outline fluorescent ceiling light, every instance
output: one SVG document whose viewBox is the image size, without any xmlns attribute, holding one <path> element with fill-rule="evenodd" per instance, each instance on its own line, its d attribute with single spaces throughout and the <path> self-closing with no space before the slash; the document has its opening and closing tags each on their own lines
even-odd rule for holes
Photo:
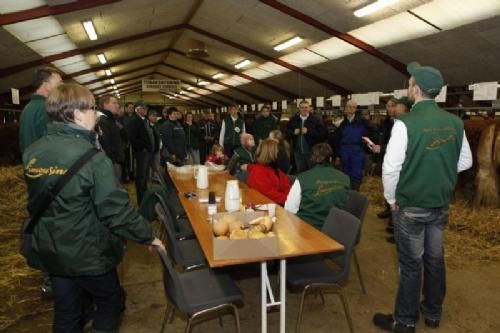
<svg viewBox="0 0 500 333">
<path fill-rule="evenodd" d="M 113 85 L 112 88 L 116 90 L 119 88 L 115 85 Z"/>
<path fill-rule="evenodd" d="M 101 54 L 98 54 L 97 57 L 99 61 L 101 64 L 105 64 L 107 61 L 105 56 L 102 52 Z"/>
<path fill-rule="evenodd" d="M 394 3 L 399 0 L 377 0 L 377 1 L 373 3 L 355 11 L 354 14 L 357 17 L 362 17 L 368 15 L 369 15 L 386 7 Z"/>
<path fill-rule="evenodd" d="M 299 43 L 304 39 L 298 36 L 296 36 L 292 38 L 275 46 L 274 49 L 276 51 L 281 51 L 295 45 Z"/>
<path fill-rule="evenodd" d="M 92 20 L 88 19 L 83 21 L 82 22 L 82 23 L 87 34 L 89 39 L 93 41 L 98 39 L 98 37 L 93 24 Z"/>
<path fill-rule="evenodd" d="M 187 87 L 187 90 L 194 90 L 195 88 L 191 86 Z"/>
<path fill-rule="evenodd" d="M 210 84 L 211 83 L 207 81 L 203 81 L 203 80 L 199 82 L 198 81 L 198 85 L 203 86 Z"/>
<path fill-rule="evenodd" d="M 235 67 L 236 69 L 240 69 L 245 67 L 251 63 L 251 61 L 247 59 L 244 60 L 236 64 Z"/>
<path fill-rule="evenodd" d="M 111 70 L 110 69 L 106 69 L 108 70 L 105 70 L 105 74 L 108 76 L 111 76 L 112 74 Z"/>
<path fill-rule="evenodd" d="M 213 75 L 212 78 L 215 79 L 219 78 L 225 75 L 222 73 L 217 73 Z"/>
<path fill-rule="evenodd" d="M 110 79 L 110 83 L 113 84 L 115 84 L 115 80 L 114 79 Z"/>
<path fill-rule="evenodd" d="M 181 94 L 185 94 L 186 92 L 181 90 L 179 93 Z"/>
</svg>

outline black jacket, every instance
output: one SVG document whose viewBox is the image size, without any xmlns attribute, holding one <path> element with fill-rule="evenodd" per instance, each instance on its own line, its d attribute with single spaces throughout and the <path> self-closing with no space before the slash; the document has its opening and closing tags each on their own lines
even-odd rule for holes
<svg viewBox="0 0 500 333">
<path fill-rule="evenodd" d="M 306 140 L 311 149 L 315 144 L 326 141 L 327 137 L 327 131 L 320 118 L 312 114 L 310 114 L 304 123 L 304 125 L 307 129 L 307 133 L 305 135 Z M 292 143 L 292 147 L 295 147 L 297 136 L 293 133 L 296 128 L 300 129 L 302 121 L 299 114 L 295 114 L 290 120 L 287 126 L 287 135 L 288 141 Z"/>
<path fill-rule="evenodd" d="M 394 119 L 388 116 L 386 116 L 382 121 L 379 128 L 378 142 L 381 146 L 381 153 L 384 154 L 391 135 L 392 130 L 394 123 Z"/>
<path fill-rule="evenodd" d="M 215 121 L 211 120 L 203 120 L 199 122 L 199 128 L 200 132 L 199 139 L 200 145 L 211 145 L 216 141 L 219 139 L 219 133 L 220 129 L 218 125 Z"/>
<path fill-rule="evenodd" d="M 131 144 L 134 151 L 138 152 L 145 151 L 153 152 L 153 144 L 147 131 L 146 126 L 149 126 L 146 119 L 142 119 L 135 113 L 130 120 L 128 126 L 128 136 Z"/>
<path fill-rule="evenodd" d="M 175 156 L 177 160 L 184 160 L 187 156 L 187 142 L 185 133 L 184 128 L 178 121 L 167 120 L 163 125 L 161 129 L 161 137 L 164 147 L 168 152 L 168 156 L 176 155 Z"/>
<path fill-rule="evenodd" d="M 123 163 L 125 159 L 121 134 L 120 129 L 115 120 L 113 114 L 109 111 L 104 109 L 99 111 L 103 114 L 99 118 L 97 122 L 97 126 L 99 130 L 99 142 L 103 150 L 113 163 Z"/>
</svg>

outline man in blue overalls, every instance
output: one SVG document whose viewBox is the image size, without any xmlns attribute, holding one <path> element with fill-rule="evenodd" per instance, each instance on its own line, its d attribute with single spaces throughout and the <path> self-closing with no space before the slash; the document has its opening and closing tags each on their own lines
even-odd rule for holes
<svg viewBox="0 0 500 333">
<path fill-rule="evenodd" d="M 336 154 L 337 154 L 336 163 L 337 164 L 341 161 L 343 170 L 350 178 L 352 189 L 358 191 L 362 182 L 365 153 L 363 147 L 363 136 L 370 137 L 372 133 L 372 126 L 368 120 L 356 115 L 357 103 L 353 100 L 349 100 L 346 104 L 345 111 L 345 115 L 344 119 L 339 127 L 339 133 L 337 141 Z"/>
</svg>

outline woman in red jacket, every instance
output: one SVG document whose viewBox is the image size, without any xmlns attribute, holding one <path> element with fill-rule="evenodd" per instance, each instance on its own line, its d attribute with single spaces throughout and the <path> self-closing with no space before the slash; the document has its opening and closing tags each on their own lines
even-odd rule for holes
<svg viewBox="0 0 500 333">
<path fill-rule="evenodd" d="M 276 141 L 268 139 L 261 141 L 257 149 L 255 157 L 255 163 L 248 165 L 248 178 L 247 182 L 248 186 L 257 190 L 275 202 L 281 205 L 285 203 L 288 193 L 290 190 L 290 184 L 288 176 L 281 171 L 277 166 L 278 149 L 278 145 Z"/>
</svg>

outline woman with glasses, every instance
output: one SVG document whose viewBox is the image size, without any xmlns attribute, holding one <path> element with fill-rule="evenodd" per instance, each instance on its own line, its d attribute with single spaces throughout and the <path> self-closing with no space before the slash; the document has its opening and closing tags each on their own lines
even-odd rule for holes
<svg viewBox="0 0 500 333">
<path fill-rule="evenodd" d="M 150 225 L 134 211 L 129 202 L 127 191 L 118 184 L 111 160 L 102 152 L 98 152 L 71 177 L 38 220 L 34 228 L 32 237 L 33 251 L 27 258 L 29 265 L 49 272 L 52 281 L 54 300 L 54 332 L 81 332 L 84 324 L 83 315 L 83 295 L 90 295 L 95 309 L 92 326 L 93 332 L 117 332 L 124 301 L 124 294 L 118 278 L 116 267 L 122 259 L 124 250 L 123 239 L 129 239 L 145 245 L 163 246 L 160 240 L 156 239 Z M 46 101 L 46 109 L 50 121 L 47 134 L 26 149 L 23 155 L 23 163 L 28 186 L 28 210 L 32 216 L 47 192 L 69 168 L 96 144 L 96 117 L 94 97 L 88 89 L 78 84 L 61 84 L 50 92 Z"/>
</svg>

